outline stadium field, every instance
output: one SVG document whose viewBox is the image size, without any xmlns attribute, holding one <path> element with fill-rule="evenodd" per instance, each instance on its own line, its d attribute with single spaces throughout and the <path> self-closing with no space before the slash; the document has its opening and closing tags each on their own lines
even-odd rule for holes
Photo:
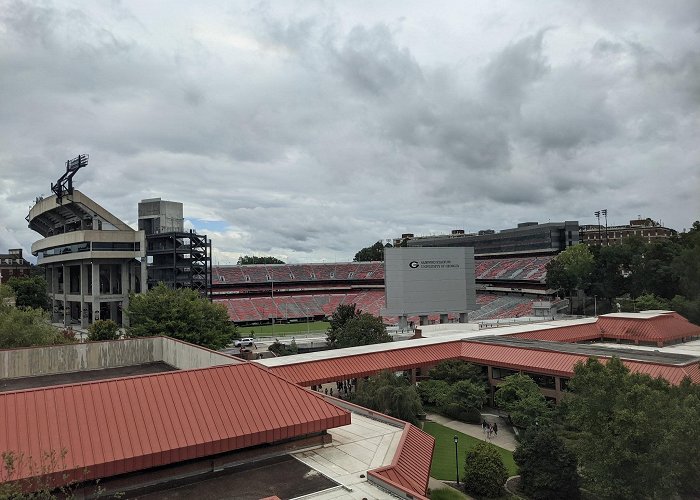
<svg viewBox="0 0 700 500">
<path fill-rule="evenodd" d="M 274 336 L 299 336 L 309 332 L 313 334 L 324 333 L 328 330 L 329 323 L 324 321 L 309 322 L 308 325 L 304 322 L 298 323 L 281 323 L 273 325 L 262 325 L 246 327 L 238 327 L 238 334 L 243 337 L 248 336 L 272 336 L 274 330 Z"/>
</svg>

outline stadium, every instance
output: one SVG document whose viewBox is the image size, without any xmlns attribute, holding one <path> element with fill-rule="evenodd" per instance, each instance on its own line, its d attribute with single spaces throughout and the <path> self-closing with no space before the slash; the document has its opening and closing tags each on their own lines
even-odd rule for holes
<svg viewBox="0 0 700 500">
<path fill-rule="evenodd" d="M 214 301 L 225 305 L 233 322 L 243 325 L 290 321 L 322 320 L 331 315 L 340 304 L 356 304 L 359 310 L 378 316 L 385 306 L 384 273 L 384 262 L 346 262 L 342 263 L 213 266 L 212 295 Z M 544 256 L 523 256 L 476 259 L 475 266 L 478 309 L 469 314 L 469 321 L 481 321 L 536 317 L 535 303 L 547 303 L 546 309 L 566 307 L 566 303 L 556 302 L 551 291 L 546 288 L 546 265 L 554 258 L 553 254 Z M 383 317 L 385 324 L 397 324 L 397 317 Z M 439 314 L 429 315 L 430 324 L 439 322 Z M 418 325 L 418 316 L 409 319 Z M 454 321 L 455 317 L 450 315 L 449 320 Z"/>
</svg>

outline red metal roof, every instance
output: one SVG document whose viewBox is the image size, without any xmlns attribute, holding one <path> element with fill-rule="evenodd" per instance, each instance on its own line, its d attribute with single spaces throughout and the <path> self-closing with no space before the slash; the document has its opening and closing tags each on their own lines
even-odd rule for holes
<svg viewBox="0 0 700 500">
<path fill-rule="evenodd" d="M 362 354 L 279 366 L 270 368 L 273 372 L 290 381 L 307 386 L 345 379 L 369 376 L 385 370 L 400 370 L 409 369 L 420 365 L 437 363 L 446 359 L 453 359 L 458 357 L 461 349 L 461 340 L 439 344 L 403 348 L 399 349 Z"/>
<path fill-rule="evenodd" d="M 410 494 L 415 498 L 424 499 L 428 486 L 432 458 L 435 442 L 434 438 L 411 424 L 406 424 L 402 437 L 391 464 L 387 466 L 368 471 L 368 476 L 372 476 Z"/>
<path fill-rule="evenodd" d="M 295 385 L 252 363 L 239 364 L 21 391 L 0 393 L 0 451 L 13 451 L 36 460 L 45 453 L 66 451 L 65 471 L 60 471 L 52 478 L 58 483 L 64 483 L 64 472 L 70 472 L 76 480 L 101 478 L 319 432 L 350 423 L 350 413 L 325 401 L 318 395 Z M 32 477 L 33 473 L 25 462 L 18 472 L 17 479 Z"/>
<path fill-rule="evenodd" d="M 669 312 L 650 317 L 623 317 L 612 315 L 606 315 L 599 317 L 596 323 L 603 337 L 608 338 L 631 340 L 646 342 L 668 342 L 690 337 L 700 336 L 700 326 L 695 325 L 677 313 Z"/>
<path fill-rule="evenodd" d="M 271 371 L 296 383 L 307 386 L 350 378 L 369 376 L 386 370 L 399 371 L 426 365 L 431 365 L 449 359 L 460 359 L 478 364 L 486 364 L 516 370 L 568 377 L 572 376 L 575 365 L 588 359 L 586 355 L 469 341 L 455 341 L 442 344 L 419 346 L 334 358 L 270 367 Z M 676 366 L 623 360 L 624 364 L 634 371 L 648 374 L 654 377 L 660 376 L 677 385 L 687 374 L 695 383 L 700 383 L 700 369 L 696 363 L 683 366 Z"/>
<path fill-rule="evenodd" d="M 527 339 L 542 340 L 564 342 L 579 342 L 593 340 L 601 338 L 601 334 L 595 323 L 583 324 L 526 332 L 509 335 L 507 336 L 516 338 Z"/>
</svg>

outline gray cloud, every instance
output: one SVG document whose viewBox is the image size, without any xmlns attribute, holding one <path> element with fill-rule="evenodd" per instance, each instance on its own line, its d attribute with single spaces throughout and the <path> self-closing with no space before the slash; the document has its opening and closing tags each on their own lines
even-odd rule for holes
<svg viewBox="0 0 700 500">
<path fill-rule="evenodd" d="M 370 11 L 354 5 L 240 3 L 228 6 L 170 3 L 167 18 L 151 4 L 36 3 L 0 0 L 0 250 L 20 244 L 26 251 L 37 236 L 27 229 L 24 217 L 35 196 L 48 193 L 66 159 L 87 151 L 92 163 L 75 178 L 78 188 L 133 225 L 138 199 L 157 196 L 184 202 L 186 218 L 224 222 L 228 229 L 210 232 L 219 261 L 235 261 L 239 254 L 272 253 L 294 261 L 350 259 L 360 247 L 398 234 L 511 227 L 521 220 L 579 219 L 590 223 L 593 210 L 606 205 L 617 224 L 641 213 L 686 228 L 698 214 L 700 97 L 700 33 L 689 17 L 696 11 L 691 2 L 626 6 L 614 2 L 605 12 L 582 5 L 568 11 L 525 2 L 503 12 L 488 2 L 454 6 L 441 12 L 429 5 L 383 4 Z"/>
</svg>

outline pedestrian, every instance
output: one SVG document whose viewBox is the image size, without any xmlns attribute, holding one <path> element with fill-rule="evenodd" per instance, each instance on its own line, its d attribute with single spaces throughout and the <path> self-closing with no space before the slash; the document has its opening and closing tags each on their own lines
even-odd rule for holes
<svg viewBox="0 0 700 500">
<path fill-rule="evenodd" d="M 482 431 L 485 435 L 487 431 L 487 429 L 489 424 L 485 421 L 487 420 L 483 420 L 482 423 Z"/>
<path fill-rule="evenodd" d="M 325 394 L 328 395 L 328 388 L 325 388 L 324 391 Z"/>
<path fill-rule="evenodd" d="M 498 428 L 497 423 L 494 423 L 493 426 L 493 431 L 495 436 L 497 437 Z"/>
<path fill-rule="evenodd" d="M 487 429 L 487 436 L 488 440 L 491 440 L 492 436 L 493 430 L 491 425 L 489 425 Z"/>
</svg>

